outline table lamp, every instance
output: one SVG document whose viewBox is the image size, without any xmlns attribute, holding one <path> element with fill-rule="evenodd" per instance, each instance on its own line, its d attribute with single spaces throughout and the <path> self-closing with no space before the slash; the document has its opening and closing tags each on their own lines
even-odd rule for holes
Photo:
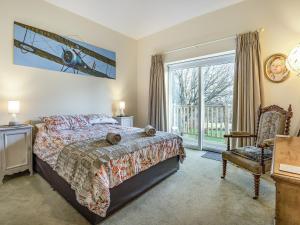
<svg viewBox="0 0 300 225">
<path fill-rule="evenodd" d="M 120 101 L 119 106 L 120 112 L 120 116 L 125 116 L 124 110 L 125 108 L 125 101 Z"/>
<path fill-rule="evenodd" d="M 8 101 L 8 113 L 11 114 L 12 114 L 12 119 L 13 120 L 9 121 L 9 126 L 15 126 L 19 124 L 17 121 L 17 118 L 16 113 L 17 115 L 20 111 L 20 102 L 18 101 Z"/>
</svg>

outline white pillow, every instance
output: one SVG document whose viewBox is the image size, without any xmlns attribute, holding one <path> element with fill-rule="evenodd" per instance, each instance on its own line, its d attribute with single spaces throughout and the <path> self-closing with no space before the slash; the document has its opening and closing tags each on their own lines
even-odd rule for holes
<svg viewBox="0 0 300 225">
<path fill-rule="evenodd" d="M 95 124 L 117 124 L 118 122 L 114 119 L 111 117 L 104 117 L 100 118 L 96 118 L 90 119 L 89 123 L 94 125 Z"/>
</svg>

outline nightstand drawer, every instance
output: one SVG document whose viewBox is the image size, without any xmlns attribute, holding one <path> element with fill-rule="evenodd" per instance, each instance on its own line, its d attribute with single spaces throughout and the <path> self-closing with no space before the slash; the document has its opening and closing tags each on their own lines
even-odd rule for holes
<svg viewBox="0 0 300 225">
<path fill-rule="evenodd" d="M 122 126 L 132 127 L 134 125 L 132 124 L 133 122 L 131 118 L 125 118 L 121 120 L 123 121 L 121 122 Z"/>
<path fill-rule="evenodd" d="M 31 126 L 24 126 L 22 127 L 15 127 L 1 128 L 0 133 L 0 185 L 2 182 L 2 180 L 5 175 L 9 175 L 27 170 L 32 174 L 32 130 Z"/>
<path fill-rule="evenodd" d="M 6 170 L 22 166 L 28 165 L 28 151 L 29 145 L 28 147 L 29 142 L 28 137 L 29 135 L 29 131 L 25 130 L 21 131 L 15 132 L 8 132 L 3 134 L 3 145 L 1 149 L 3 148 L 4 160 L 4 164 L 3 162 L 4 168 L 2 169 Z"/>
<path fill-rule="evenodd" d="M 122 117 L 114 117 L 115 120 L 117 120 L 119 125 L 127 127 L 133 127 L 133 116 L 126 116 Z"/>
</svg>

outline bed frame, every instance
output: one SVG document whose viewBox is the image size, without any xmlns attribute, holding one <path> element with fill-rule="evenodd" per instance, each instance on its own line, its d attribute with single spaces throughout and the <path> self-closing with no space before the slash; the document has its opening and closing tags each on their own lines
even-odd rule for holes
<svg viewBox="0 0 300 225">
<path fill-rule="evenodd" d="M 83 216 L 93 225 L 97 224 L 105 219 L 123 206 L 127 203 L 145 192 L 156 184 L 177 171 L 179 168 L 179 157 L 177 156 L 166 160 L 134 176 L 115 187 L 110 189 L 111 201 L 110 205 L 107 211 L 107 217 L 102 217 L 92 212 L 87 208 L 79 204 L 76 199 L 75 192 L 65 180 L 61 177 L 45 162 L 41 160 L 41 159 L 34 155 L 34 170 L 42 176 L 52 187 L 55 190 L 61 195 Z"/>
</svg>

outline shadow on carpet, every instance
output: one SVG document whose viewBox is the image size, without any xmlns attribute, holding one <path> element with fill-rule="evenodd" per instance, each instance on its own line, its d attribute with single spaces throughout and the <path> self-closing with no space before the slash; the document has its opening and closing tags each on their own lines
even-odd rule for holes
<svg viewBox="0 0 300 225">
<path fill-rule="evenodd" d="M 219 161 L 223 160 L 222 159 L 222 155 L 220 153 L 212 152 L 206 152 L 205 154 L 201 156 L 201 157 L 214 160 Z"/>
</svg>

